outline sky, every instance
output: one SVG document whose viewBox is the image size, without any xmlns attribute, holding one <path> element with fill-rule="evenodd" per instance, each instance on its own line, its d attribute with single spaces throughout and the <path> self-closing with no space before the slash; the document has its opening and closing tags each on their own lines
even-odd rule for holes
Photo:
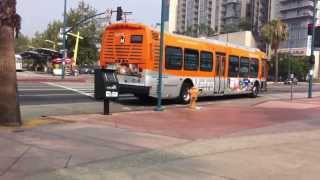
<svg viewBox="0 0 320 180">
<path fill-rule="evenodd" d="M 58 19 L 63 20 L 63 14 L 64 0 L 17 0 L 17 11 L 22 17 L 22 28 L 21 32 L 26 35 L 33 36 L 36 31 L 40 32 L 44 31 L 49 23 L 53 21 Z M 122 6 L 124 11 L 131 11 L 134 13 L 128 18 L 136 22 L 140 22 L 149 25 L 154 25 L 160 21 L 161 4 L 161 0 L 83 0 L 92 6 L 100 12 L 104 12 L 106 9 L 111 8 L 115 10 L 117 6 Z M 77 7 L 77 5 L 80 0 L 67 0 L 67 9 Z"/>
</svg>

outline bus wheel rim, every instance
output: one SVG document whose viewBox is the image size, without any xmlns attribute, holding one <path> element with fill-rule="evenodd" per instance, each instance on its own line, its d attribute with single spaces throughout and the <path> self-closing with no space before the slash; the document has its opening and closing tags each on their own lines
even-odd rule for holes
<svg viewBox="0 0 320 180">
<path fill-rule="evenodd" d="M 258 94 L 257 87 L 255 85 L 253 88 L 253 94 L 256 95 Z"/>
<path fill-rule="evenodd" d="M 190 100 L 190 96 L 188 92 L 189 91 L 185 91 L 184 95 L 183 96 L 184 101 L 186 101 L 186 102 Z"/>
</svg>

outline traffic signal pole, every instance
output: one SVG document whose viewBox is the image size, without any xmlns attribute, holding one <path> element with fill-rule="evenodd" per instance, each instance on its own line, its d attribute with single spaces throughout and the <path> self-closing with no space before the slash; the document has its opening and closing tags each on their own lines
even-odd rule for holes
<svg viewBox="0 0 320 180">
<path fill-rule="evenodd" d="M 65 61 L 67 57 L 66 38 L 66 31 L 67 15 L 66 13 L 67 9 L 67 0 L 64 0 L 64 13 L 63 28 L 63 52 L 62 67 L 62 74 L 61 79 L 63 80 L 65 76 Z"/>
<path fill-rule="evenodd" d="M 167 0 L 162 0 L 161 15 L 161 24 L 160 41 L 160 48 L 159 65 L 158 79 L 157 94 L 157 106 L 155 110 L 157 111 L 161 111 L 163 110 L 162 105 L 162 75 L 163 71 L 162 67 L 163 63 L 162 61 L 163 61 L 164 41 L 164 27 L 165 9 L 165 1 Z"/>
<path fill-rule="evenodd" d="M 311 50 L 311 54 L 310 59 L 311 57 L 309 64 L 309 69 L 308 78 L 309 76 L 308 83 L 308 98 L 312 98 L 312 93 L 313 77 L 313 63 L 315 60 L 314 51 L 315 47 L 314 49 L 315 42 L 314 44 L 315 38 L 315 34 L 316 22 L 317 6 L 317 0 L 314 0 L 314 5 L 313 18 L 312 35 Z"/>
</svg>

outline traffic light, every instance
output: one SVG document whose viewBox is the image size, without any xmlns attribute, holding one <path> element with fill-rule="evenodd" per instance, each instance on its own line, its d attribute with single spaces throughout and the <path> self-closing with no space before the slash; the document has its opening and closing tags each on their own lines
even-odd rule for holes
<svg viewBox="0 0 320 180">
<path fill-rule="evenodd" d="M 314 45 L 315 48 L 320 48 L 320 26 L 316 26 L 315 29 Z M 313 24 L 308 24 L 308 35 L 311 36 L 313 35 Z"/>
<path fill-rule="evenodd" d="M 117 7 L 117 13 L 116 20 L 119 21 L 123 20 L 123 11 L 121 6 Z"/>
</svg>

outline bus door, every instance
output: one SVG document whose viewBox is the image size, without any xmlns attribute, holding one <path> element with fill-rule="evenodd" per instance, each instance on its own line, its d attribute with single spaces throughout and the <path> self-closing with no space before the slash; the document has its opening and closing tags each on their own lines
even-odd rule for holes
<svg viewBox="0 0 320 180">
<path fill-rule="evenodd" d="M 224 74 L 225 76 L 226 57 L 224 54 L 218 54 L 217 52 L 216 57 L 216 65 L 215 69 L 216 71 L 215 81 L 215 85 L 214 90 L 215 94 L 220 94 L 224 93 L 225 87 L 225 79 Z"/>
</svg>

